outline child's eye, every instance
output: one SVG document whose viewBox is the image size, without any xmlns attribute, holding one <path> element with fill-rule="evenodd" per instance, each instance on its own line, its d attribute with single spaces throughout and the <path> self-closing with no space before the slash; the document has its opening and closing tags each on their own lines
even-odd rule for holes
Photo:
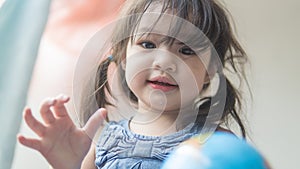
<svg viewBox="0 0 300 169">
<path fill-rule="evenodd" d="M 185 46 L 181 48 L 180 47 L 179 52 L 185 55 L 195 55 L 195 52 L 190 48 L 186 46 Z"/>
<path fill-rule="evenodd" d="M 142 42 L 138 44 L 140 45 L 144 48 L 147 49 L 151 49 L 156 48 L 156 45 L 154 43 L 150 42 Z"/>
</svg>

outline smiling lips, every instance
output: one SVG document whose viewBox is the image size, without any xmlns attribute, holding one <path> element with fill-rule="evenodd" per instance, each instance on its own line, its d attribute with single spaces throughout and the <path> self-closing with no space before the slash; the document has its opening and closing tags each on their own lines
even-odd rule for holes
<svg viewBox="0 0 300 169">
<path fill-rule="evenodd" d="M 152 88 L 155 89 L 162 90 L 163 92 L 167 92 L 172 90 L 178 88 L 178 85 L 170 80 L 168 79 L 170 78 L 164 77 L 156 77 L 154 78 L 153 78 L 149 80 L 147 80 L 147 81 Z"/>
</svg>

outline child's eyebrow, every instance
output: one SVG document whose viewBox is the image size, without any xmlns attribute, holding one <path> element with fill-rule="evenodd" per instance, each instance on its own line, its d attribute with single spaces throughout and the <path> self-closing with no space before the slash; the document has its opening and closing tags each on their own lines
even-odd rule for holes
<svg viewBox="0 0 300 169">
<path fill-rule="evenodd" d="M 177 45 L 187 45 L 187 44 L 177 39 L 176 38 L 176 37 L 167 36 L 168 32 L 168 31 L 164 33 L 160 30 L 157 30 L 157 29 L 145 26 L 141 27 L 139 27 L 136 32 L 135 36 L 139 38 L 146 36 L 147 37 L 153 35 L 159 35 L 164 37 L 162 38 L 161 39 L 159 43 L 167 42 L 168 44 L 170 41 L 172 45 L 173 43 Z"/>
<path fill-rule="evenodd" d="M 185 43 L 177 40 L 175 40 L 174 43 L 178 45 L 187 45 Z"/>
</svg>

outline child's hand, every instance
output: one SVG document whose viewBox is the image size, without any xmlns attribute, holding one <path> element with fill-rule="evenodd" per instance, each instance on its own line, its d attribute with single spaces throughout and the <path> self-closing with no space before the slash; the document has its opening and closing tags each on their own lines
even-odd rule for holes
<svg viewBox="0 0 300 169">
<path fill-rule="evenodd" d="M 24 117 L 25 121 L 30 128 L 41 138 L 39 139 L 27 138 L 21 135 L 18 136 L 18 141 L 22 144 L 38 151 L 44 156 L 53 168 L 58 169 L 73 169 L 80 168 L 82 161 L 86 155 L 89 149 L 91 144 L 92 138 L 95 134 L 97 130 L 103 122 L 106 116 L 107 111 L 104 109 L 100 109 L 94 114 L 83 128 L 77 128 L 74 124 L 69 116 L 64 104 L 69 101 L 69 97 L 62 95 L 54 99 L 49 99 L 43 102 L 41 106 L 40 111 L 44 124 L 34 118 L 32 115 L 30 108 L 24 108 Z"/>
</svg>

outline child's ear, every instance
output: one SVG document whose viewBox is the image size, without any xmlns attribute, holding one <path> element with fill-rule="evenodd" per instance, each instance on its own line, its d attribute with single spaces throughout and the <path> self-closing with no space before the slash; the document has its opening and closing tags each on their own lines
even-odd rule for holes
<svg viewBox="0 0 300 169">
<path fill-rule="evenodd" d="M 126 62 L 125 59 L 121 61 L 121 66 L 124 71 L 126 67 Z"/>
<path fill-rule="evenodd" d="M 124 59 L 126 58 L 122 59 L 121 63 L 121 67 L 124 71 L 126 68 L 126 59 Z"/>
<path fill-rule="evenodd" d="M 218 73 L 214 73 L 216 74 L 210 75 L 207 74 L 206 78 L 205 76 L 204 86 L 205 86 L 200 93 L 200 94 L 202 98 L 207 97 L 212 97 L 216 95 L 218 91 L 220 84 L 220 78 Z"/>
<path fill-rule="evenodd" d="M 211 74 L 210 76 L 207 72 L 204 79 L 204 86 L 209 84 L 210 82 Z"/>
</svg>

